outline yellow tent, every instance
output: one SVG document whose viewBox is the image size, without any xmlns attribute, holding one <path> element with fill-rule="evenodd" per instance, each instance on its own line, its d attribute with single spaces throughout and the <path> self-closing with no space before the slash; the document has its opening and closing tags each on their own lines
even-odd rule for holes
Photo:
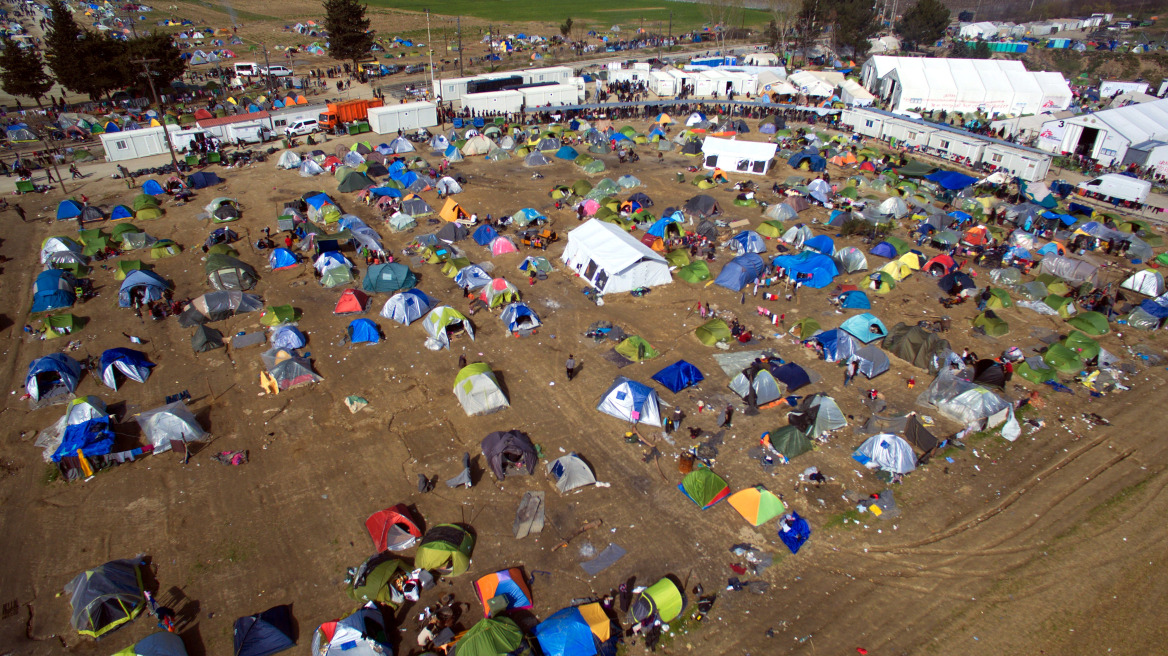
<svg viewBox="0 0 1168 656">
<path fill-rule="evenodd" d="M 453 198 L 447 198 L 446 202 L 439 214 L 442 219 L 449 222 L 454 222 L 462 220 L 470 220 L 470 214 L 463 209 Z"/>
</svg>

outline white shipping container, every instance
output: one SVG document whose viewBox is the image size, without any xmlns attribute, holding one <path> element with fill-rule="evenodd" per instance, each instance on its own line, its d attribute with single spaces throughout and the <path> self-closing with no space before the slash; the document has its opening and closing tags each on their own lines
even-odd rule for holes
<svg viewBox="0 0 1168 656">
<path fill-rule="evenodd" d="M 570 84 L 553 85 L 525 88 L 520 90 L 523 95 L 526 108 L 530 110 L 537 107 L 571 105 L 579 103 L 581 99 L 578 87 Z"/>
<path fill-rule="evenodd" d="M 481 113 L 489 112 L 500 113 L 517 113 L 522 109 L 524 102 L 524 94 L 515 90 L 468 94 L 462 97 L 462 107 Z"/>
<path fill-rule="evenodd" d="M 368 113 L 369 122 L 372 130 L 379 134 L 396 134 L 399 130 L 407 132 L 438 125 L 437 112 L 437 106 L 430 102 L 413 102 L 386 106 L 370 109 Z"/>
<path fill-rule="evenodd" d="M 168 149 L 162 127 L 149 128 L 101 134 L 101 139 L 106 155 L 106 161 L 114 162 L 134 159 L 167 153 Z M 200 129 L 181 129 L 175 125 L 167 126 L 171 139 L 171 143 L 177 152 L 187 149 L 196 138 L 207 133 Z"/>
</svg>

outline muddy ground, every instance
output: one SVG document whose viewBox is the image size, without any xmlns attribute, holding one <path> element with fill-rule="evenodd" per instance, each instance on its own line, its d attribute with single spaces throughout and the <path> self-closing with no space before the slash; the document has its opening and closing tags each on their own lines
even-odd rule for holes
<svg viewBox="0 0 1168 656">
<path fill-rule="evenodd" d="M 56 482 L 32 442 L 37 432 L 60 417 L 61 405 L 31 411 L 21 388 L 29 360 L 65 347 L 65 340 L 42 342 L 24 335 L 40 241 L 52 234 L 75 234 L 75 224 L 51 220 L 60 194 L 11 198 L 29 210 L 29 223 L 4 213 L 3 267 L 0 369 L 7 383 L 0 475 L 0 599 L 5 605 L 0 640 L 9 654 L 111 653 L 154 630 L 145 617 L 95 643 L 70 631 L 68 602 L 58 592 L 79 571 L 114 558 L 149 555 L 161 600 L 177 608 L 186 648 L 194 655 L 230 653 L 232 620 L 281 603 L 293 603 L 303 646 L 318 623 L 353 611 L 341 585 L 345 570 L 372 554 L 363 519 L 399 501 L 415 505 L 425 523 L 466 522 L 478 536 L 470 573 L 439 585 L 416 609 L 447 591 L 474 605 L 473 578 L 502 568 L 520 565 L 534 576 L 535 615 L 542 618 L 574 599 L 604 594 L 632 575 L 647 584 L 666 574 L 721 592 L 739 559 L 728 550 L 743 541 L 772 551 L 777 564 L 753 579 L 771 583 L 766 595 L 723 591 L 707 620 L 668 640 L 665 652 L 843 654 L 862 646 L 874 654 L 1155 653 L 1168 635 L 1155 610 L 1164 601 L 1166 452 L 1157 422 L 1166 399 L 1164 370 L 1132 356 L 1128 344 L 1162 353 L 1160 336 L 1111 332 L 1101 344 L 1139 367 L 1128 391 L 1093 399 L 1076 383 L 1071 395 L 1040 387 L 1046 427 L 1009 444 L 996 436 L 980 437 L 935 459 L 894 488 L 901 516 L 883 519 L 850 513 L 844 492 L 875 493 L 886 487 L 849 458 L 864 437 L 853 430 L 868 416 L 860 394 L 872 386 L 886 395 L 892 414 L 918 409 L 914 402 L 929 376 L 894 357 L 891 372 L 844 389 L 842 370 L 820 361 L 757 317 L 757 305 L 834 327 L 844 318 L 828 307 L 826 290 L 803 290 L 796 302 L 774 302 L 678 281 L 640 298 L 620 295 L 598 308 L 583 295 L 583 284 L 559 269 L 531 287 L 515 268 L 529 251 L 495 258 L 469 240 L 458 245 L 515 283 L 545 324 L 532 338 L 512 338 L 493 313 L 473 316 L 477 339 L 457 338 L 450 351 L 428 352 L 420 325 L 401 326 L 375 316 L 388 296 L 377 295 L 369 312 L 388 337 L 379 345 L 353 347 L 340 342 L 349 318 L 331 314 L 341 290 L 322 289 L 306 266 L 273 274 L 251 245 L 284 201 L 318 188 L 378 229 L 396 255 L 413 236 L 439 227 L 424 221 L 414 232 L 393 234 L 352 194 L 337 194 L 332 176 L 306 178 L 274 168 L 275 157 L 247 169 L 216 169 L 227 182 L 139 227 L 184 245 L 183 254 L 156 262 L 137 252 L 185 298 L 208 292 L 199 247 L 213 226 L 194 218 L 213 196 L 232 196 L 242 202 L 240 256 L 262 272 L 257 291 L 268 305 L 290 303 L 302 310 L 307 349 L 325 381 L 272 396 L 259 394 L 260 347 L 192 354 L 189 332 L 172 319 L 156 323 L 117 307 L 113 271 L 98 265 L 92 276 L 101 294 L 73 310 L 88 321 L 71 356 L 95 356 L 138 335 L 157 367 L 148 382 L 110 391 L 86 373 L 76 393 L 99 395 L 121 416 L 119 449 L 137 444 L 133 414 L 161 405 L 165 396 L 188 390 L 192 409 L 215 438 L 185 465 L 171 452 L 110 469 L 83 483 Z M 785 410 L 737 413 L 714 465 L 735 490 L 762 483 L 810 519 L 814 535 L 798 555 L 786 555 L 772 524 L 753 529 L 726 503 L 702 512 L 678 491 L 677 455 L 689 440 L 661 441 L 662 459 L 645 464 L 641 449 L 624 443 L 625 423 L 594 410 L 599 397 L 619 374 L 643 381 L 679 357 L 696 364 L 707 376 L 701 387 L 661 398 L 686 410 L 689 423 L 716 434 L 715 417 L 696 408 L 736 401 L 710 349 L 694 338 L 696 302 L 708 302 L 753 328 L 761 343 L 822 377 L 806 391 L 832 394 L 852 420 L 826 444 L 768 475 L 747 453 L 762 432 L 786 424 Z M 526 431 L 548 456 L 578 451 L 611 486 L 560 497 L 543 474 L 496 483 L 478 462 L 475 488 L 416 492 L 417 474 L 447 479 L 488 432 L 514 428 Z M 918 273 L 874 301 L 873 312 L 887 324 L 949 314 L 954 320 L 949 342 L 988 355 L 1014 345 L 1033 349 L 1040 335 L 1068 330 L 1062 321 L 1015 308 L 1002 311 L 1013 332 L 995 340 L 968 331 L 973 305 L 941 310 L 935 280 Z M 483 217 L 533 207 L 548 214 L 561 236 L 577 225 L 574 213 L 553 208 L 548 189 L 583 177 L 573 165 L 557 160 L 538 181 L 518 160 L 493 164 L 476 158 L 454 167 L 470 180 L 458 202 Z M 511 399 L 511 408 L 490 416 L 467 418 L 450 390 L 459 355 L 490 363 Z M 634 173 L 659 212 L 700 192 L 673 177 L 695 160 L 673 154 L 622 167 L 606 155 L 610 177 Z M 662 357 L 618 369 L 583 332 L 601 318 L 649 340 Z M 526 490 L 547 490 L 548 525 L 540 536 L 516 541 L 510 530 L 519 499 Z M 80 190 L 100 206 L 129 201 L 135 195 L 98 164 Z M 467 304 L 437 266 L 408 260 L 426 293 L 463 310 Z M 594 579 L 579 567 L 585 542 L 598 550 L 614 542 L 629 554 Z M 735 207 L 726 187 L 712 190 L 731 220 L 762 221 L 759 210 Z M 214 325 L 226 335 L 259 330 L 258 315 L 243 315 Z M 797 487 L 797 474 L 815 464 L 833 479 L 821 489 Z M 241 468 L 219 465 L 211 453 L 247 449 L 252 461 Z M 401 613 L 401 654 L 414 652 L 415 621 Z M 551 548 L 593 519 L 604 523 L 559 552 Z M 562 363 L 570 352 L 583 364 L 577 380 L 566 382 Z M 342 400 L 353 393 L 370 400 L 367 409 L 351 415 Z M 781 163 L 763 181 L 765 188 L 795 172 Z M 1034 387 L 1016 378 L 1005 391 L 1013 399 Z M 1089 411 L 1113 423 L 1103 428 L 1079 419 Z M 938 436 L 958 430 L 938 417 Z M 826 218 L 823 209 L 812 209 L 799 219 Z M 556 264 L 563 241 L 545 254 Z M 857 273 L 836 282 L 861 282 Z"/>
</svg>

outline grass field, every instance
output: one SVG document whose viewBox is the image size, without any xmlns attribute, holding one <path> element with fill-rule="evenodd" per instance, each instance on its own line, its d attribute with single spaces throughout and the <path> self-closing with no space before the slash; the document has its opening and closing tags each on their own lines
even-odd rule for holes
<svg viewBox="0 0 1168 656">
<path fill-rule="evenodd" d="M 699 3 L 694 3 L 648 0 L 590 0 L 583 4 L 569 5 L 541 0 L 446 0 L 427 5 L 407 0 L 368 0 L 372 6 L 415 11 L 429 10 L 436 16 L 472 16 L 501 23 L 548 22 L 560 24 L 570 16 L 577 23 L 583 22 L 606 28 L 618 24 L 627 33 L 643 25 L 648 31 L 659 26 L 663 32 L 668 29 L 671 13 L 674 33 L 707 24 L 709 20 L 706 7 Z M 764 25 L 770 18 L 764 11 L 746 10 L 744 16 L 738 19 L 740 25 L 743 19 L 747 27 Z"/>
</svg>

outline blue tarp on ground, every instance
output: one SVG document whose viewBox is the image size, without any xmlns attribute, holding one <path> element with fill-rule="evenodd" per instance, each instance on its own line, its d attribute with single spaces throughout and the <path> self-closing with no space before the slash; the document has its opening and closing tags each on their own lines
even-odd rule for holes
<svg viewBox="0 0 1168 656">
<path fill-rule="evenodd" d="M 115 437 L 110 427 L 110 420 L 108 416 L 91 419 L 87 422 L 66 426 L 61 444 L 51 457 L 53 462 L 59 462 L 62 457 L 75 456 L 79 450 L 86 456 L 93 456 L 106 455 L 111 452 Z"/>
<path fill-rule="evenodd" d="M 679 360 L 654 374 L 651 378 L 674 393 L 678 392 L 688 387 L 695 385 L 704 380 L 704 376 L 697 367 L 683 360 Z"/>
<path fill-rule="evenodd" d="M 49 311 L 72 306 L 76 300 L 75 293 L 75 280 L 72 275 L 65 271 L 56 269 L 49 269 L 38 274 L 34 284 L 33 302 L 31 312 L 35 313 Z"/>
<path fill-rule="evenodd" d="M 925 179 L 932 181 L 949 190 L 958 190 L 963 189 L 977 182 L 977 178 L 957 172 L 949 171 L 937 171 L 926 176 Z"/>
<path fill-rule="evenodd" d="M 754 253 L 749 253 L 735 258 L 725 265 L 715 280 L 715 284 L 734 291 L 739 291 L 746 285 L 760 276 L 765 269 L 765 263 L 759 255 Z"/>
<path fill-rule="evenodd" d="M 780 524 L 778 536 L 793 554 L 798 552 L 805 542 L 809 539 L 811 531 L 808 522 L 792 510 L 790 519 L 785 518 Z"/>
<path fill-rule="evenodd" d="M 488 247 L 499 235 L 490 225 L 483 225 L 476 229 L 472 236 L 473 240 L 480 246 Z"/>
<path fill-rule="evenodd" d="M 365 318 L 360 318 L 352 321 L 348 327 L 347 332 L 351 342 L 355 344 L 360 343 L 372 343 L 377 344 L 380 340 L 380 335 L 377 325 L 369 319 Z"/>
<path fill-rule="evenodd" d="M 812 288 L 822 288 L 830 285 L 839 272 L 837 266 L 832 258 L 813 251 L 805 251 L 795 255 L 780 255 L 772 260 L 772 265 L 788 270 L 788 276 L 794 278 L 799 273 L 798 281 L 803 285 Z"/>
<path fill-rule="evenodd" d="M 142 192 L 151 195 L 163 195 L 165 192 L 160 183 L 154 180 L 146 180 L 142 185 Z"/>
<path fill-rule="evenodd" d="M 840 296 L 840 307 L 846 309 L 870 309 L 871 305 L 870 301 L 865 292 L 856 290 L 843 293 Z"/>
<path fill-rule="evenodd" d="M 319 210 L 326 204 L 335 204 L 327 194 L 319 193 L 305 199 L 305 202 L 312 207 Z"/>
<path fill-rule="evenodd" d="M 833 255 L 835 251 L 834 241 L 828 235 L 819 235 L 805 241 L 804 245 L 804 249 L 808 250 L 815 251 L 829 257 Z"/>
<path fill-rule="evenodd" d="M 887 329 L 879 319 L 870 313 L 864 313 L 852 317 L 846 320 L 841 324 L 840 329 L 865 344 L 869 343 L 887 336 Z"/>
</svg>

